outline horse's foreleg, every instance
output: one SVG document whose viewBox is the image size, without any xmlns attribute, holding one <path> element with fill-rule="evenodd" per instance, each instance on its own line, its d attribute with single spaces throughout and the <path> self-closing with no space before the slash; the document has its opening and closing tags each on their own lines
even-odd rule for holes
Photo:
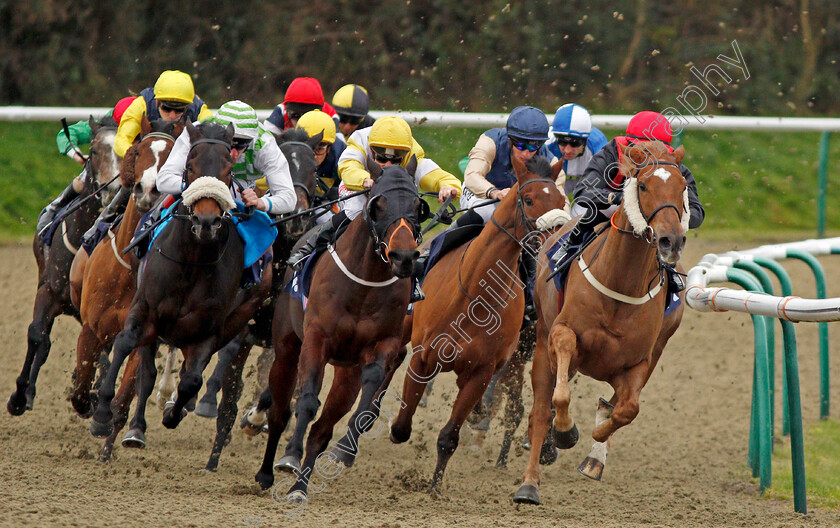
<svg viewBox="0 0 840 528">
<path fill-rule="evenodd" d="M 144 333 L 145 320 L 147 313 L 145 304 L 137 304 L 132 307 L 126 322 L 125 328 L 117 335 L 114 345 L 113 359 L 109 368 L 108 373 L 99 390 L 98 405 L 91 422 L 90 429 L 92 435 L 101 438 L 110 436 L 113 431 L 111 404 L 115 394 L 116 380 L 123 363 L 130 352 L 140 344 L 142 338 L 149 342 L 153 342 L 156 338 L 153 328 L 146 328 Z"/>
<path fill-rule="evenodd" d="M 71 403 L 78 414 L 84 418 L 88 418 L 92 415 L 91 394 L 91 386 L 96 368 L 103 344 L 88 324 L 84 324 L 82 328 L 77 341 L 74 389 L 71 398 Z"/>
<path fill-rule="evenodd" d="M 270 397 L 261 396 L 258 411 L 267 401 L 270 405 L 268 416 L 269 430 L 264 457 L 260 468 L 254 478 L 263 489 L 268 489 L 274 483 L 273 465 L 278 443 L 291 415 L 290 402 L 293 393 L 298 371 L 298 362 L 301 344 L 293 330 L 287 328 L 285 333 L 277 331 L 275 326 L 274 348 L 275 352 L 275 358 L 269 376 Z M 247 420 L 251 422 L 250 411 Z"/>
<path fill-rule="evenodd" d="M 403 443 L 410 438 L 412 430 L 412 419 L 418 405 L 425 391 L 426 385 L 436 377 L 442 370 L 440 365 L 436 360 L 428 361 L 424 356 L 424 351 L 412 352 L 404 380 L 402 400 L 405 404 L 400 410 L 395 420 L 391 423 L 390 436 L 391 441 L 395 443 Z"/>
<path fill-rule="evenodd" d="M 131 403 L 136 395 L 136 390 L 137 370 L 140 364 L 140 359 L 137 352 L 133 351 L 128 357 L 125 369 L 118 389 L 111 406 L 114 416 L 114 426 L 113 431 L 104 442 L 99 458 L 99 462 L 107 462 L 110 460 L 116 438 L 127 421 Z"/>
<path fill-rule="evenodd" d="M 538 488 L 540 484 L 540 451 L 534 447 L 542 445 L 550 428 L 551 416 L 551 399 L 554 383 L 549 357 L 547 335 L 538 329 L 537 343 L 532 367 L 531 376 L 534 399 L 529 418 L 528 433 L 531 446 L 528 463 L 523 478 L 523 483 L 513 497 L 513 501 L 517 503 L 540 504 Z"/>
<path fill-rule="evenodd" d="M 220 349 L 217 355 L 217 363 L 211 376 L 207 381 L 204 395 L 198 403 L 194 412 L 195 415 L 211 419 L 216 418 L 218 414 L 217 407 L 217 392 L 221 390 L 224 376 L 234 357 L 238 355 L 241 350 L 244 336 L 240 334 Z"/>
<path fill-rule="evenodd" d="M 10 414 L 17 416 L 33 408 L 36 389 L 36 382 L 40 368 L 48 356 L 51 344 L 49 336 L 55 319 L 62 311 L 59 301 L 53 293 L 48 284 L 44 283 L 40 286 L 36 295 L 32 322 L 29 326 L 27 336 L 27 352 L 22 370 L 16 381 L 16 389 L 11 395 L 7 403 L 7 409 Z"/>
<path fill-rule="evenodd" d="M 459 393 L 453 405 L 453 409 L 449 420 L 439 434 L 437 445 L 437 462 L 430 488 L 428 493 L 439 493 L 439 484 L 442 479 L 449 460 L 457 448 L 459 441 L 460 430 L 467 417 L 484 392 L 494 372 L 494 368 L 491 364 L 484 368 L 480 368 L 470 372 L 470 377 L 458 378 Z"/>
<path fill-rule="evenodd" d="M 175 377 L 175 373 L 178 372 L 177 364 L 178 358 L 175 347 L 168 346 L 168 352 L 166 356 L 162 372 L 161 378 L 158 384 L 158 389 L 156 395 L 156 405 L 163 411 L 167 402 L 173 399 L 176 388 Z"/>
<path fill-rule="evenodd" d="M 164 426 L 170 429 L 176 428 L 182 419 L 186 416 L 188 403 L 192 401 L 199 391 L 203 383 L 202 373 L 216 347 L 216 339 L 211 338 L 195 346 L 185 347 L 182 351 L 185 359 L 182 366 L 181 377 L 177 389 L 177 394 L 174 404 L 164 411 L 162 422 Z"/>
<path fill-rule="evenodd" d="M 156 346 L 147 346 L 139 349 L 135 357 L 130 360 L 129 364 L 134 363 L 138 364 L 137 376 L 135 385 L 137 397 L 137 403 L 134 416 L 130 425 L 130 429 L 122 441 L 123 447 L 146 448 L 145 433 L 147 426 L 145 415 L 146 405 L 154 387 L 157 371 L 155 364 Z M 126 385 L 128 377 L 124 375 L 120 390 L 122 392 L 122 385 Z M 126 415 L 128 410 L 128 405 L 126 405 Z"/>
<path fill-rule="evenodd" d="M 569 385 L 569 368 L 573 358 L 576 354 L 577 338 L 574 332 L 563 324 L 555 323 L 549 333 L 549 352 L 556 362 L 556 377 L 552 400 L 555 407 L 556 415 L 553 423 L 555 446 L 561 449 L 569 449 L 577 443 L 579 435 L 576 425 L 569 412 L 570 401 L 571 397 Z"/>
<path fill-rule="evenodd" d="M 231 430 L 235 421 L 238 410 L 237 403 L 242 392 L 243 383 L 242 376 L 244 366 L 253 345 L 246 341 L 239 346 L 236 354 L 230 360 L 221 381 L 222 393 L 222 398 L 217 411 L 216 425 L 217 430 L 210 457 L 205 467 L 206 471 L 216 471 L 222 450 L 231 440 Z M 238 343 L 241 339 L 234 339 L 231 343 Z M 225 348 L 231 347 L 230 343 Z"/>
</svg>

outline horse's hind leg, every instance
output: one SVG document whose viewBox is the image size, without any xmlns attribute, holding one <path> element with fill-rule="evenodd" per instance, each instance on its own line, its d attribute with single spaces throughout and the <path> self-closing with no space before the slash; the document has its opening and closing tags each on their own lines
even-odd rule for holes
<svg viewBox="0 0 840 528">
<path fill-rule="evenodd" d="M 91 386 L 96 369 L 96 363 L 103 347 L 102 343 L 88 324 L 84 324 L 77 340 L 76 359 L 77 359 L 75 373 L 74 388 L 71 398 L 71 403 L 78 414 L 84 418 L 88 418 L 92 415 L 91 394 Z"/>
<path fill-rule="evenodd" d="M 507 466 L 507 460 L 514 435 L 522 420 L 524 413 L 524 405 L 522 399 L 522 390 L 524 383 L 524 373 L 527 359 L 530 355 L 530 347 L 533 341 L 529 341 L 526 349 L 521 342 L 508 364 L 500 381 L 502 392 L 507 398 L 504 422 L 504 434 L 499 456 L 496 463 L 496 467 L 502 468 Z"/>
<path fill-rule="evenodd" d="M 18 416 L 33 408 L 36 389 L 36 382 L 40 368 L 46 360 L 51 346 L 50 337 L 51 330 L 55 319 L 62 311 L 59 303 L 48 284 L 42 284 L 37 293 L 34 308 L 33 321 L 29 326 L 27 336 L 27 352 L 22 370 L 16 381 L 16 389 L 11 395 L 7 403 L 7 409 L 10 414 Z"/>
<path fill-rule="evenodd" d="M 215 419 L 218 415 L 217 406 L 217 393 L 221 390 L 223 383 L 223 379 L 233 358 L 239 354 L 244 337 L 240 336 L 236 337 L 218 351 L 217 358 L 217 363 L 211 376 L 207 381 L 204 395 L 197 404 L 194 413 L 195 415 L 211 419 Z"/>
<path fill-rule="evenodd" d="M 114 429 L 110 436 L 107 437 L 103 445 L 99 458 L 99 462 L 108 462 L 111 457 L 116 439 L 127 420 L 131 404 L 136 394 L 136 388 L 137 370 L 140 362 L 137 352 L 132 352 L 128 359 L 119 388 L 112 402 L 112 409 L 114 413 Z"/>
<path fill-rule="evenodd" d="M 540 499 L 538 490 L 540 483 L 540 452 L 532 446 L 542 445 L 550 428 L 551 416 L 551 399 L 554 382 L 551 370 L 551 363 L 548 356 L 548 338 L 545 331 L 538 327 L 537 343 L 532 368 L 531 376 L 534 399 L 529 417 L 528 434 L 532 448 L 529 453 L 529 459 L 523 478 L 523 483 L 512 499 L 515 503 L 540 504 Z"/>
<path fill-rule="evenodd" d="M 470 372 L 471 376 L 458 379 L 459 392 L 453 405 L 453 409 L 449 420 L 439 434 L 437 446 L 438 458 L 429 493 L 440 493 L 439 484 L 443 477 L 448 461 L 458 447 L 460 430 L 464 422 L 476 403 L 482 396 L 493 374 L 492 365 Z"/>
<path fill-rule="evenodd" d="M 245 363 L 253 346 L 244 335 L 241 339 L 246 341 L 238 347 L 237 354 L 229 361 L 228 366 L 221 381 L 222 387 L 222 398 L 218 408 L 216 422 L 217 431 L 210 457 L 205 467 L 205 471 L 216 471 L 222 450 L 231 440 L 231 430 L 235 421 L 238 410 L 237 403 L 242 392 L 243 382 L 242 375 Z M 239 343 L 240 339 L 236 338 L 231 343 Z"/>
<path fill-rule="evenodd" d="M 182 366 L 181 376 L 177 390 L 177 395 L 173 406 L 166 408 L 163 414 L 162 423 L 166 428 L 172 429 L 176 428 L 186 414 L 188 405 L 195 397 L 203 384 L 202 373 L 216 347 L 215 339 L 211 338 L 193 347 L 186 347 L 182 350 L 185 360 Z"/>
<path fill-rule="evenodd" d="M 157 371 L 154 360 L 157 347 L 151 346 L 139 348 L 135 356 L 129 360 L 129 366 L 133 363 L 139 364 L 135 383 L 137 398 L 137 403 L 134 416 L 130 424 L 130 428 L 121 442 L 123 446 L 129 448 L 145 448 L 146 444 L 145 435 L 147 424 L 145 417 L 146 405 L 154 387 Z M 120 391 L 127 382 L 127 376 L 124 375 Z"/>
<path fill-rule="evenodd" d="M 594 480 L 601 480 L 609 447 L 609 439 L 604 442 L 594 442 L 589 453 L 582 463 L 577 468 L 580 473 Z M 595 414 L 595 426 L 597 427 L 608 420 L 612 412 L 617 399 L 615 393 L 610 403 L 601 398 Z"/>
<path fill-rule="evenodd" d="M 165 360 L 160 381 L 158 385 L 158 390 L 156 394 L 156 404 L 161 410 L 165 409 L 166 404 L 173 396 L 176 389 L 175 374 L 178 370 L 176 367 L 178 358 L 176 348 L 169 346 Z"/>
</svg>

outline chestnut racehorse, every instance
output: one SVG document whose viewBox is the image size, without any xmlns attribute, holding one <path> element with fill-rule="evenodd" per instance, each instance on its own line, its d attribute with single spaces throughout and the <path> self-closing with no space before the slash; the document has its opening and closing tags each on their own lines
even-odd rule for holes
<svg viewBox="0 0 840 528">
<path fill-rule="evenodd" d="M 553 283 L 546 283 L 550 270 L 540 258 L 535 295 L 538 314 L 537 342 L 532 371 L 534 400 L 529 419 L 530 456 L 523 483 L 512 500 L 518 503 L 540 504 L 538 489 L 540 482 L 539 451 L 533 447 L 541 445 L 551 425 L 551 402 L 557 411 L 551 431 L 557 448 L 568 449 L 575 445 L 580 434 L 569 412 L 570 397 L 569 380 L 578 372 L 610 384 L 615 391 L 609 402 L 602 398 L 596 410 L 593 448 L 578 469 L 586 476 L 600 481 L 606 457 L 609 439 L 616 430 L 630 423 L 639 413 L 639 395 L 654 369 L 668 340 L 678 328 L 682 316 L 683 304 L 664 317 L 668 292 L 664 266 L 677 266 L 688 227 L 688 216 L 686 182 L 679 169 L 685 150 L 681 146 L 672 153 L 659 141 L 620 147 L 624 159 L 630 160 L 621 167 L 625 176 L 623 201 L 611 220 L 611 227 L 601 232 L 571 266 L 566 282 L 562 310 L 558 304 L 558 293 Z"/>
<path fill-rule="evenodd" d="M 459 390 L 450 418 L 438 437 L 438 457 L 430 491 L 437 491 L 448 461 L 458 445 L 460 430 L 465 420 L 480 399 L 494 373 L 506 363 L 516 347 L 524 311 L 524 296 L 517 270 L 524 239 L 536 231 L 535 222 L 541 215 L 564 207 L 565 199 L 556 186 L 552 169 L 547 160 L 535 156 L 526 165 L 515 163 L 517 182 L 502 201 L 477 238 L 445 255 L 427 274 L 423 288 L 436 294 L 415 305 L 411 343 L 414 348 L 404 382 L 402 407 L 391 427 L 391 440 L 396 443 L 408 441 L 412 430 L 412 418 L 428 381 L 443 371 L 456 371 Z"/>
<path fill-rule="evenodd" d="M 62 314 L 79 317 L 78 311 L 71 301 L 68 276 L 72 261 L 79 248 L 82 235 L 91 225 L 104 204 L 108 204 L 117 191 L 119 183 L 114 182 L 105 189 L 99 189 L 115 177 L 119 170 L 119 159 L 113 151 L 113 144 L 116 133 L 116 122 L 109 117 L 98 123 L 91 117 L 89 121 L 93 135 L 86 170 L 85 186 L 80 199 L 89 198 L 92 193 L 99 191 L 99 198 L 91 198 L 64 219 L 56 218 L 58 223 L 51 247 L 47 248 L 42 244 L 40 234 L 36 234 L 33 241 L 33 250 L 38 267 L 38 285 L 32 319 L 27 335 L 28 346 L 24 364 L 16 383 L 16 389 L 7 401 L 7 411 L 16 417 L 33 408 L 38 374 L 48 356 L 51 345 L 50 334 L 55 318 Z"/>
<path fill-rule="evenodd" d="M 346 383 L 333 383 L 320 417 L 310 431 L 302 470 L 289 492 L 288 497 L 305 500 L 310 474 L 317 458 L 325 449 L 332 436 L 334 426 L 351 408 L 361 386 L 361 398 L 346 433 L 354 449 L 368 422 L 361 423 L 378 403 L 374 401 L 389 373 L 395 370 L 402 351 L 403 323 L 410 295 L 410 276 L 419 253 L 420 223 L 428 217 L 428 208 L 418 195 L 414 182 L 403 167 L 393 166 L 385 169 L 374 185 L 364 214 L 352 221 L 334 247 L 315 264 L 306 312 L 284 292 L 278 300 L 273 329 L 275 358 L 270 375 L 271 405 L 268 413 L 269 435 L 263 463 L 255 478 L 264 490 L 274 482 L 273 463 L 278 442 L 291 414 L 289 406 L 297 377 L 300 391 L 296 406 L 296 421 L 292 443 L 301 443 L 309 423 L 313 420 L 320 405 L 318 398 L 327 362 L 337 366 L 336 375 L 346 377 Z"/>
<path fill-rule="evenodd" d="M 82 284 L 72 284 L 73 289 L 81 289 L 79 306 L 82 322 L 82 329 L 78 339 L 76 375 L 71 402 L 80 416 L 89 417 L 92 412 L 90 388 L 96 356 L 100 350 L 109 350 L 117 334 L 123 327 L 136 287 L 138 261 L 133 251 L 122 255 L 122 250 L 131 242 L 141 217 L 155 205 L 160 197 L 155 185 L 157 173 L 166 160 L 177 136 L 185 128 L 182 122 L 171 123 L 159 120 L 150 124 L 144 115 L 141 124 L 141 140 L 130 147 L 124 157 L 120 173 L 122 185 L 133 192 L 116 232 L 109 228 L 107 236 L 96 247 L 85 265 Z M 134 393 L 134 380 L 139 359 L 134 353 L 129 359 L 116 401 L 115 431 L 107 440 L 100 455 L 100 462 L 109 460 L 115 437 L 124 425 Z M 135 430 L 134 426 L 126 438 L 134 441 L 122 444 L 142 448 L 145 444 L 142 431 Z"/>
</svg>

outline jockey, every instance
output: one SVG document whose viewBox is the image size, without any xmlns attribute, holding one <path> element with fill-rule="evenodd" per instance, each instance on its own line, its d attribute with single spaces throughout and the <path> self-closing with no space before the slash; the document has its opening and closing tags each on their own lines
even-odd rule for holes
<svg viewBox="0 0 840 528">
<path fill-rule="evenodd" d="M 153 88 L 145 88 L 125 111 L 123 118 L 118 129 L 114 144 L 114 149 L 117 155 L 122 158 L 140 132 L 142 116 L 146 115 L 150 122 L 161 118 L 170 121 L 174 121 L 180 118 L 182 114 L 186 113 L 188 122 L 196 121 L 212 115 L 205 102 L 196 96 L 192 80 L 188 74 L 175 70 L 167 70 L 160 75 Z"/>
<path fill-rule="evenodd" d="M 332 118 L 335 114 L 333 107 L 326 103 L 320 83 L 316 78 L 300 77 L 293 80 L 286 91 L 283 103 L 276 106 L 269 117 L 263 124 L 264 128 L 270 132 L 277 135 L 290 128 L 294 128 L 302 115 L 309 111 L 317 109 L 324 111 Z"/>
<path fill-rule="evenodd" d="M 536 156 L 543 156 L 554 165 L 559 162 L 546 146 L 549 128 L 545 114 L 539 109 L 529 106 L 519 106 L 510 113 L 505 128 L 494 128 L 484 132 L 470 152 L 464 178 L 464 194 L 461 200 L 461 208 L 471 208 L 456 221 L 453 228 L 474 224 L 486 224 L 499 204 L 479 206 L 493 199 L 503 199 L 517 181 L 512 161 L 514 157 L 523 163 Z M 532 284 L 536 274 L 536 259 L 528 252 L 523 252 L 521 262 L 522 269 L 528 284 Z M 530 287 L 525 287 L 526 316 L 534 321 L 535 313 Z M 564 175 L 561 171 L 556 181 L 556 185 L 565 198 Z"/>
<path fill-rule="evenodd" d="M 212 116 L 204 101 L 196 97 L 191 77 L 187 74 L 177 70 L 167 70 L 160 75 L 153 88 L 145 88 L 140 94 L 127 108 L 120 123 L 114 143 L 114 151 L 121 159 L 140 133 L 143 114 L 150 121 L 161 119 L 169 121 L 176 121 L 186 114 L 188 121 L 194 121 Z M 100 214 L 92 226 L 83 237 L 83 242 L 90 239 L 101 222 L 112 223 L 126 207 L 132 190 L 121 187 L 111 202 Z"/>
<path fill-rule="evenodd" d="M 649 111 L 644 111 L 634 115 L 629 122 L 625 135 L 614 139 L 594 155 L 576 189 L 577 194 L 575 203 L 571 213 L 573 218 L 579 218 L 577 224 L 571 231 L 568 239 L 552 258 L 555 274 L 563 270 L 570 263 L 575 252 L 569 250 L 574 246 L 579 246 L 584 240 L 585 236 L 593 231 L 596 225 L 607 220 L 618 207 L 622 198 L 622 185 L 625 176 L 619 173 L 621 157 L 618 145 L 630 145 L 636 143 L 658 140 L 669 146 L 673 135 L 670 123 L 661 113 Z M 692 174 L 688 168 L 681 164 L 679 168 L 687 183 L 690 214 L 689 227 L 693 229 L 698 228 L 704 220 L 705 212 L 698 196 L 696 184 Z"/>
<path fill-rule="evenodd" d="M 69 139 L 63 129 L 58 134 L 56 140 L 59 152 L 79 163 L 84 167 L 86 163 L 84 158 L 78 153 L 78 147 L 90 143 L 93 135 L 89 120 L 82 120 L 68 127 Z M 78 196 L 84 188 L 84 182 L 87 173 L 85 167 L 59 195 L 55 200 L 46 206 L 39 216 L 35 232 L 39 233 L 54 219 L 56 214 Z M 103 121 L 110 117 L 118 125 L 125 111 L 135 98 L 127 97 L 122 99 L 103 117 Z"/>
<path fill-rule="evenodd" d="M 370 188 L 386 166 L 397 165 L 405 167 L 421 190 L 438 193 L 438 199 L 441 203 L 451 196 L 458 197 L 461 193 L 461 183 L 456 177 L 440 168 L 434 161 L 425 157 L 425 152 L 413 137 L 410 126 L 401 117 L 387 116 L 377 120 L 372 127 L 357 130 L 350 137 L 347 148 L 340 157 L 338 170 L 341 181 L 339 194 L 344 195 Z M 366 203 L 366 197 L 359 195 L 345 201 L 343 211 L 333 216 L 332 221 L 325 224 L 307 240 L 305 244 L 287 260 L 288 264 L 299 271 L 306 257 L 316 249 L 329 244 L 341 225 L 356 218 L 362 211 Z M 418 285 L 411 297 L 416 300 L 423 297 Z"/>
<path fill-rule="evenodd" d="M 598 129 L 592 126 L 591 117 L 586 108 L 573 103 L 569 103 L 562 106 L 557 110 L 549 133 L 550 137 L 547 146 L 549 151 L 556 157 L 563 160 L 563 170 L 565 174 L 565 184 L 564 189 L 568 198 L 574 199 L 574 191 L 590 160 L 607 142 L 606 136 Z"/>
<path fill-rule="evenodd" d="M 368 114 L 369 108 L 369 97 L 366 89 L 359 85 L 353 84 L 349 84 L 340 88 L 333 97 L 332 101 L 332 105 L 335 109 L 339 120 L 339 128 L 342 139 L 350 137 L 356 130 L 370 127 L 376 121 Z"/>
<path fill-rule="evenodd" d="M 253 108 L 242 101 L 234 100 L 222 105 L 216 114 L 202 120 L 197 126 L 207 123 L 214 123 L 226 126 L 232 124 L 235 130 L 231 148 L 233 162 L 232 175 L 243 184 L 243 190 L 234 184 L 233 196 L 243 202 L 246 207 L 251 206 L 270 214 L 277 215 L 293 211 L 297 201 L 287 161 L 272 135 L 262 127 Z M 175 143 L 166 162 L 158 174 L 155 187 L 162 193 L 180 195 L 183 190 L 183 176 L 191 146 L 188 130 L 184 130 Z M 264 177 L 270 193 L 262 197 L 258 197 L 254 189 L 256 180 Z"/>
<path fill-rule="evenodd" d="M 310 138 L 322 133 L 321 142 L 313 149 L 317 166 L 317 177 L 330 189 L 325 193 L 320 193 L 327 200 L 338 199 L 338 189 L 340 181 L 338 174 L 338 161 L 346 146 L 343 140 L 337 138 L 334 121 L 330 116 L 319 110 L 312 110 L 303 115 L 297 123 L 297 128 L 305 131 Z M 320 224 L 329 220 L 332 215 L 325 214 L 318 217 L 316 222 Z"/>
</svg>

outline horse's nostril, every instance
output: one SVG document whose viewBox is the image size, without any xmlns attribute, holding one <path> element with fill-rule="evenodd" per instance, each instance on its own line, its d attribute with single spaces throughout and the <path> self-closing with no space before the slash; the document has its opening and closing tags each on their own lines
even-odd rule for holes
<svg viewBox="0 0 840 528">
<path fill-rule="evenodd" d="M 413 260 L 417 260 L 420 256 L 420 252 L 417 250 L 415 250 L 412 258 Z"/>
</svg>

